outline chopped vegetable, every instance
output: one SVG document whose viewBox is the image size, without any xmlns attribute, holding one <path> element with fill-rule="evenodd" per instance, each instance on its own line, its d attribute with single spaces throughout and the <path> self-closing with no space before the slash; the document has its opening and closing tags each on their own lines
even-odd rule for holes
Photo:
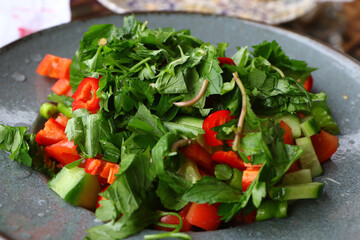
<svg viewBox="0 0 360 240">
<path fill-rule="evenodd" d="M 71 86 L 69 80 L 64 78 L 61 78 L 56 81 L 56 82 L 51 88 L 52 91 L 58 95 L 67 95 L 71 90 Z"/>
<path fill-rule="evenodd" d="M 69 79 L 69 68 L 71 63 L 71 59 L 63 58 L 54 55 L 48 54 L 47 54 L 40 63 L 37 68 L 36 71 L 38 74 L 51 77 L 51 78 L 55 78 L 59 79 L 62 78 Z"/>
<path fill-rule="evenodd" d="M 74 111 L 78 109 L 83 108 L 87 109 L 90 113 L 96 113 L 99 109 L 99 99 L 96 95 L 96 91 L 98 90 L 99 86 L 99 79 L 93 78 L 84 78 L 86 79 L 82 80 L 72 97 L 74 100 L 72 106 L 73 106 L 72 110 Z"/>
<path fill-rule="evenodd" d="M 216 230 L 221 224 L 225 227 L 231 222 L 245 224 L 260 220 L 286 217 L 288 200 L 320 198 L 323 192 L 323 183 L 313 182 L 314 177 L 321 175 L 323 171 L 320 163 L 331 157 L 339 146 L 336 135 L 339 131 L 326 102 L 326 93 L 310 93 L 313 81 L 311 72 L 315 70 L 302 61 L 290 59 L 275 41 L 269 42 L 265 41 L 252 47 L 252 52 L 241 46 L 231 59 L 226 56 L 227 43 L 220 43 L 218 47 L 191 36 L 189 30 L 176 31 L 171 28 L 150 29 L 132 16 L 124 17 L 124 25 L 121 29 L 109 24 L 92 26 L 83 38 L 72 60 L 47 54 L 36 71 L 40 74 L 57 78 L 48 99 L 53 105 L 45 104 L 40 110 L 41 114 L 49 119 L 37 134 L 26 134 L 27 128 L 0 126 L 0 148 L 11 152 L 10 158 L 39 170 L 52 177 L 58 173 L 49 183 L 50 187 L 69 203 L 93 209 L 97 205 L 95 216 L 106 224 L 88 229 L 86 239 L 119 239 L 126 238 L 149 227 L 170 232 L 145 235 L 144 239 L 171 238 L 192 239 L 189 235 L 178 231 L 200 230 Z"/>
<path fill-rule="evenodd" d="M 44 129 L 40 130 L 36 135 L 35 141 L 39 144 L 42 145 L 51 145 L 61 141 L 65 139 L 66 137 L 65 132 L 65 128 L 52 118 L 50 118 L 45 124 L 45 125 Z"/>
<path fill-rule="evenodd" d="M 213 128 L 222 125 L 231 120 L 236 118 L 237 117 L 233 116 L 230 115 L 230 111 L 226 110 L 221 110 L 211 114 L 204 120 L 203 125 L 203 129 L 205 130 L 205 134 L 204 136 L 206 144 L 210 146 L 219 146 L 224 144 L 223 141 L 216 138 L 216 132 L 211 129 Z"/>
<path fill-rule="evenodd" d="M 199 204 L 194 202 L 191 206 L 188 213 L 187 214 L 186 219 L 189 223 L 193 225 L 201 228 L 208 231 L 215 230 L 217 229 L 221 221 L 220 222 L 221 217 L 217 214 L 218 210 L 216 205 L 210 205 L 206 203 L 204 204 Z"/>
<path fill-rule="evenodd" d="M 338 147 L 338 138 L 335 136 L 323 130 L 321 130 L 319 134 L 316 134 L 310 137 L 315 150 L 317 156 L 320 162 L 321 163 L 329 159 L 336 151 Z"/>
</svg>

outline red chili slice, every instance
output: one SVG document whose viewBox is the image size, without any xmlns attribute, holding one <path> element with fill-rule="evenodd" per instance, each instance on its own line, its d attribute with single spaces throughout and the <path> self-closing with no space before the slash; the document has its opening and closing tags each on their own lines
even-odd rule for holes
<svg viewBox="0 0 360 240">
<path fill-rule="evenodd" d="M 100 109 L 99 104 L 100 99 L 96 96 L 96 92 L 99 88 L 99 79 L 94 78 L 90 77 L 86 77 L 88 78 L 83 79 L 75 92 L 72 97 L 74 99 L 72 107 L 73 107 L 72 110 L 75 111 L 76 109 L 85 108 L 91 113 L 95 113 Z"/>
</svg>

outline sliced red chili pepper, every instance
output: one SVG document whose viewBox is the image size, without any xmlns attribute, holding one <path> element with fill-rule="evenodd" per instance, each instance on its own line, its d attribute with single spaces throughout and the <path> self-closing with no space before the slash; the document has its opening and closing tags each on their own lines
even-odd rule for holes
<svg viewBox="0 0 360 240">
<path fill-rule="evenodd" d="M 203 124 L 203 128 L 205 131 L 204 138 L 207 145 L 212 146 L 219 146 L 224 144 L 222 140 L 217 139 L 216 136 L 217 132 L 210 130 L 214 127 L 222 125 L 231 120 L 236 118 L 235 116 L 231 116 L 230 113 L 232 113 L 228 110 L 220 110 L 211 114 L 204 120 Z"/>
<path fill-rule="evenodd" d="M 36 134 L 35 140 L 38 144 L 43 145 L 51 145 L 61 141 L 62 140 L 66 138 L 65 132 L 65 128 L 52 118 L 51 118 L 45 123 L 45 127 Z"/>
<path fill-rule="evenodd" d="M 230 58 L 226 57 L 220 57 L 216 59 L 220 60 L 219 61 L 219 65 L 220 67 L 225 64 L 231 65 L 235 65 L 234 61 Z"/>
<path fill-rule="evenodd" d="M 76 144 L 75 146 L 73 141 L 68 141 L 67 137 L 65 139 L 57 143 L 51 145 L 44 148 L 44 152 L 49 156 L 53 158 L 59 162 L 64 166 L 81 158 L 78 153 L 76 149 Z"/>
<path fill-rule="evenodd" d="M 95 113 L 100 109 L 99 104 L 100 99 L 96 96 L 96 91 L 98 90 L 99 86 L 99 79 L 94 78 L 90 77 L 86 77 L 88 78 L 83 79 L 75 92 L 72 97 L 74 99 L 72 107 L 73 107 L 72 110 L 75 111 L 76 109 L 85 108 L 91 113 Z"/>
<path fill-rule="evenodd" d="M 220 151 L 216 151 L 211 157 L 213 160 L 219 163 L 224 164 L 228 164 L 230 167 L 239 169 L 241 171 L 245 170 L 246 168 L 244 163 L 238 156 L 235 152 L 231 151 L 224 151 L 218 150 Z"/>
</svg>

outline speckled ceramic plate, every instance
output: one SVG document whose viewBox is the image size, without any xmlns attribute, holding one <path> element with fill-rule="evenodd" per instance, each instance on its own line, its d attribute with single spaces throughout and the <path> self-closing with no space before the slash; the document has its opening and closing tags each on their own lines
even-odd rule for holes
<svg viewBox="0 0 360 240">
<path fill-rule="evenodd" d="M 325 174 L 316 180 L 325 183 L 325 195 L 319 200 L 303 200 L 291 205 L 286 219 L 276 219 L 224 230 L 192 233 L 193 239 L 304 239 L 357 239 L 360 235 L 360 118 L 360 67 L 358 63 L 346 56 L 318 42 L 297 34 L 282 29 L 228 17 L 182 14 L 163 14 L 151 13 L 136 16 L 142 21 L 148 20 L 150 28 L 171 26 L 177 29 L 190 28 L 193 35 L 211 43 L 230 42 L 228 53 L 230 57 L 236 50 L 236 46 L 253 45 L 266 40 L 277 40 L 290 57 L 305 60 L 311 65 L 319 69 L 314 74 L 314 91 L 325 91 L 329 97 L 328 102 L 341 129 L 340 147 L 332 159 L 323 165 Z M 47 179 L 39 174 L 8 159 L 8 154 L 0 151 L 0 232 L 12 239 L 80 239 L 85 236 L 85 230 L 91 226 L 98 224 L 91 212 L 71 206 L 61 199 L 46 186 Z M 123 16 L 112 16 L 103 18 L 71 23 L 32 35 L 5 47 L 0 50 L 0 124 L 23 126 L 31 127 L 37 116 L 39 107 L 46 99 L 54 80 L 38 76 L 35 72 L 36 67 L 43 56 L 48 53 L 71 58 L 77 48 L 83 33 L 93 24 L 112 23 L 122 27 Z M 146 230 L 130 239 L 141 239 L 143 235 L 153 230 Z"/>
</svg>

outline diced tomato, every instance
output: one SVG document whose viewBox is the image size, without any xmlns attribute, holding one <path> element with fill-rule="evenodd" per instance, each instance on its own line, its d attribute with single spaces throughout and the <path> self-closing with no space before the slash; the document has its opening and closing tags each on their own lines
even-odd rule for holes
<svg viewBox="0 0 360 240">
<path fill-rule="evenodd" d="M 87 173 L 95 176 L 99 171 L 99 167 L 100 168 L 102 164 L 101 160 L 93 158 L 87 158 L 86 161 L 85 168 L 85 172 L 87 172 Z"/>
<path fill-rule="evenodd" d="M 211 157 L 213 160 L 219 163 L 224 164 L 228 164 L 230 167 L 235 168 L 236 168 L 242 171 L 246 168 L 243 161 L 241 160 L 235 152 L 231 151 L 224 151 L 218 150 L 220 151 L 216 151 Z"/>
<path fill-rule="evenodd" d="M 55 121 L 59 123 L 59 124 L 65 128 L 66 128 L 67 123 L 69 119 L 70 118 L 67 118 L 64 114 L 60 113 L 56 118 Z"/>
<path fill-rule="evenodd" d="M 252 169 L 247 169 L 243 171 L 242 182 L 242 191 L 244 191 L 245 192 L 251 183 L 254 181 L 258 174 L 260 170 L 261 169 L 254 168 L 250 168 Z"/>
<path fill-rule="evenodd" d="M 114 182 L 116 178 L 115 174 L 117 174 L 119 170 L 119 165 L 117 164 L 115 164 L 110 168 L 109 173 L 107 180 L 108 183 L 110 184 L 114 183 Z"/>
<path fill-rule="evenodd" d="M 52 91 L 58 95 L 66 95 L 71 91 L 71 87 L 70 82 L 69 80 L 64 78 L 59 78 L 51 88 Z"/>
<path fill-rule="evenodd" d="M 304 83 L 304 87 L 309 93 L 312 89 L 313 85 L 313 77 L 310 75 L 306 81 Z"/>
<path fill-rule="evenodd" d="M 186 216 L 187 221 L 191 224 L 195 226 L 199 227 L 207 231 L 216 230 L 221 222 L 221 217 L 217 214 L 218 210 L 218 208 L 216 204 L 210 205 L 206 203 L 204 204 L 199 204 L 194 202 L 191 206 L 187 215 Z"/>
<path fill-rule="evenodd" d="M 96 91 L 98 90 L 99 86 L 99 79 L 88 77 L 89 78 L 84 78 L 79 85 L 72 97 L 74 99 L 72 107 L 73 107 L 72 110 L 75 111 L 76 109 L 85 108 L 91 113 L 95 113 L 100 109 L 99 104 L 100 99 L 96 96 Z"/>
<path fill-rule="evenodd" d="M 301 119 L 305 117 L 307 115 L 302 112 L 297 112 L 298 117 Z"/>
<path fill-rule="evenodd" d="M 320 162 L 321 163 L 327 160 L 337 151 L 338 145 L 338 138 L 335 136 L 323 130 L 321 130 L 319 134 L 314 134 L 316 135 L 311 136 L 312 143 L 315 150 L 317 156 Z"/>
<path fill-rule="evenodd" d="M 216 138 L 216 132 L 212 130 L 210 130 L 214 127 L 222 125 L 236 118 L 235 116 L 231 116 L 230 114 L 231 112 L 227 110 L 220 110 L 211 114 L 204 120 L 203 124 L 203 128 L 205 131 L 204 138 L 207 145 L 212 146 L 218 146 L 223 145 L 223 141 Z"/>
<path fill-rule="evenodd" d="M 36 72 L 41 75 L 48 76 L 54 78 L 64 78 L 69 79 L 69 68 L 71 64 L 71 59 L 63 58 L 54 55 L 48 54 L 47 54 L 40 63 L 37 68 Z"/>
<path fill-rule="evenodd" d="M 192 229 L 192 225 L 187 221 L 186 216 L 190 208 L 191 204 L 192 203 L 188 203 L 179 213 L 180 217 L 181 216 L 183 223 L 182 227 L 180 231 L 183 232 L 187 232 L 191 230 Z M 162 223 L 170 224 L 175 225 L 179 224 L 179 218 L 173 215 L 167 215 L 162 217 L 161 217 L 159 221 Z M 175 229 L 173 228 L 168 228 L 156 225 L 155 224 L 155 229 L 158 230 L 168 231 L 172 231 Z"/>
<path fill-rule="evenodd" d="M 292 131 L 291 127 L 287 125 L 284 121 L 281 121 L 280 123 L 280 127 L 284 129 L 285 131 L 283 138 L 284 139 L 284 143 L 287 144 L 293 145 L 295 144 L 294 141 L 292 133 Z"/>
<path fill-rule="evenodd" d="M 116 178 L 115 175 L 118 171 L 119 169 L 119 165 L 111 162 L 106 162 L 106 163 L 103 169 L 100 173 L 100 177 L 107 179 L 107 182 L 110 184 L 112 184 Z"/>
<path fill-rule="evenodd" d="M 294 162 L 290 167 L 287 172 L 288 173 L 297 171 L 301 169 L 300 166 L 299 160 L 298 160 Z"/>
<path fill-rule="evenodd" d="M 51 145 L 60 141 L 66 138 L 65 129 L 65 128 L 52 118 L 51 118 L 45 123 L 45 127 L 36 134 L 35 140 L 38 144 L 43 145 Z"/>
<path fill-rule="evenodd" d="M 65 139 L 61 141 L 51 145 L 44 148 L 44 152 L 49 156 L 53 158 L 59 162 L 64 166 L 81 158 L 76 149 L 76 144 L 75 146 L 73 141 L 68 141 L 67 137 Z"/>
<path fill-rule="evenodd" d="M 235 215 L 233 219 L 231 220 L 236 224 L 250 224 L 256 221 L 256 210 L 252 210 L 249 214 L 245 214 L 245 210 L 243 210 L 243 211 Z"/>
<path fill-rule="evenodd" d="M 225 64 L 231 65 L 235 65 L 234 61 L 230 58 L 226 57 L 220 57 L 216 59 L 220 60 L 219 61 L 219 65 L 220 67 Z"/>
<path fill-rule="evenodd" d="M 197 143 L 188 146 L 180 149 L 180 152 L 184 154 L 185 157 L 195 161 L 195 163 L 206 171 L 211 174 L 214 172 L 214 166 L 212 158 L 211 160 L 211 155 L 200 145 Z"/>
</svg>

